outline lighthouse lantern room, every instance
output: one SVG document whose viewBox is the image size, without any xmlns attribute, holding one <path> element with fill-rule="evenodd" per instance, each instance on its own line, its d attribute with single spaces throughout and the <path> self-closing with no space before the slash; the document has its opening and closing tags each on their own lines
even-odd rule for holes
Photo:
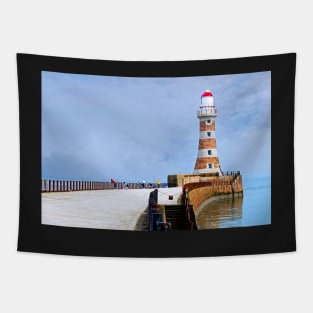
<svg viewBox="0 0 313 313">
<path fill-rule="evenodd" d="M 216 109 L 214 105 L 214 100 L 213 95 L 210 90 L 205 90 L 201 97 L 201 105 L 197 113 L 197 117 L 199 118 L 200 130 L 199 140 L 198 151 L 197 157 L 194 169 L 194 174 L 198 174 L 209 173 L 221 176 L 222 172 L 220 166 L 217 151 L 215 131 L 215 118 L 217 117 L 217 113 Z"/>
</svg>

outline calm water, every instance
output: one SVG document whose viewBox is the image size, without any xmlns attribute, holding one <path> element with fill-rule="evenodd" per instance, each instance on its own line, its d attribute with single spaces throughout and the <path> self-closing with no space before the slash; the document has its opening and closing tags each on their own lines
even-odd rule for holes
<svg viewBox="0 0 313 313">
<path fill-rule="evenodd" d="M 196 219 L 199 230 L 220 228 L 241 227 L 271 224 L 271 177 L 243 177 L 243 184 L 244 194 L 243 198 L 225 199 L 217 200 L 211 203 L 206 207 L 202 209 Z"/>
</svg>

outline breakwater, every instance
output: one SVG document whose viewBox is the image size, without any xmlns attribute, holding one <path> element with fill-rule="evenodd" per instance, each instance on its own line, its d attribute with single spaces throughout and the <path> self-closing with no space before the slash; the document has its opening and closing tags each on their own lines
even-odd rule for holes
<svg viewBox="0 0 313 313">
<path fill-rule="evenodd" d="M 190 205 L 192 205 L 194 211 L 197 216 L 202 207 L 212 201 L 218 197 L 243 197 L 243 191 L 242 178 L 240 174 L 236 173 L 235 175 L 219 176 L 221 177 L 210 178 L 205 181 L 189 183 L 184 184 L 184 189 L 186 189 L 188 200 Z"/>
</svg>

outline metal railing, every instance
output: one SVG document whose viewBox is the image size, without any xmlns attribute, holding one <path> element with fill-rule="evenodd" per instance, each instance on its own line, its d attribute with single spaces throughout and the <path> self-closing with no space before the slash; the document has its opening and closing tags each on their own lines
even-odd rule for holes
<svg viewBox="0 0 313 313">
<path fill-rule="evenodd" d="M 217 115 L 217 110 L 214 108 L 201 108 L 201 109 L 197 111 L 197 117 L 203 117 L 213 115 Z"/>
<path fill-rule="evenodd" d="M 147 183 L 143 184 L 138 182 L 134 183 L 117 182 L 115 186 L 112 182 L 87 181 L 77 180 L 65 180 L 41 179 L 41 192 L 64 192 L 75 191 L 94 190 L 98 190 L 121 189 L 134 189 L 149 188 L 149 189 L 158 187 L 156 183 Z M 163 187 L 163 184 L 160 185 Z"/>
<path fill-rule="evenodd" d="M 193 220 L 192 222 L 190 213 L 191 209 L 189 203 L 188 193 L 186 187 L 185 189 L 185 185 L 183 188 L 182 203 L 185 209 L 186 216 L 187 220 L 187 228 L 188 230 L 192 230 L 194 229 Z"/>
<path fill-rule="evenodd" d="M 149 224 L 149 231 L 171 231 L 171 223 L 167 222 L 163 220 L 163 215 L 159 210 L 160 206 L 158 204 L 158 189 L 155 189 L 150 193 L 148 203 Z"/>
<path fill-rule="evenodd" d="M 240 171 L 223 171 L 223 176 L 236 176 L 240 175 Z"/>
</svg>

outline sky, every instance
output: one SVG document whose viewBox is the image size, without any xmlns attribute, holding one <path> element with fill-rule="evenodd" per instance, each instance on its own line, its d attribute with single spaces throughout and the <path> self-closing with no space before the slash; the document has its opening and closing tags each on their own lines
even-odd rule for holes
<svg viewBox="0 0 313 313">
<path fill-rule="evenodd" d="M 199 131 L 199 121 L 197 116 L 202 94 L 206 89 L 210 89 L 214 96 L 214 103 L 218 114 L 216 120 L 216 136 L 218 156 L 222 170 L 240 170 L 243 176 L 271 176 L 271 72 L 208 76 L 163 78 L 138 78 L 73 74 L 50 72 L 42 72 L 42 178 L 77 180 L 108 181 L 112 178 L 118 181 L 138 182 L 144 179 L 148 182 L 154 182 L 158 179 L 166 183 L 168 174 L 193 173 L 198 149 Z"/>
</svg>

